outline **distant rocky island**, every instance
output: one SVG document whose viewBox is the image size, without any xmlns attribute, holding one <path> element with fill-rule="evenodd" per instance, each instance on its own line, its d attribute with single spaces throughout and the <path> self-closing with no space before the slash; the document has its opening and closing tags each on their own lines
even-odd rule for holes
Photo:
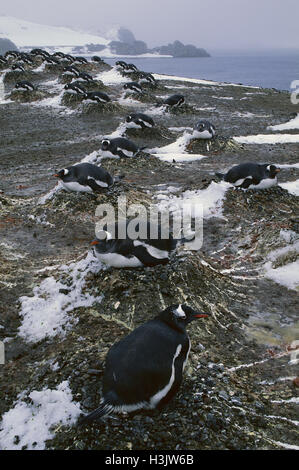
<svg viewBox="0 0 299 470">
<path fill-rule="evenodd" d="M 117 30 L 115 37 L 108 45 L 111 53 L 117 55 L 125 55 L 123 56 L 135 55 L 152 54 L 172 56 L 177 58 L 182 57 L 210 57 L 210 54 L 205 49 L 196 47 L 196 46 L 189 44 L 185 45 L 178 40 L 163 46 L 159 46 L 154 48 L 148 48 L 146 42 L 136 39 L 133 33 L 128 29 L 122 27 Z M 75 47 L 74 52 L 83 53 L 85 52 L 90 53 L 106 49 L 107 46 L 99 44 L 88 44 L 84 46 Z"/>
<path fill-rule="evenodd" d="M 138 55 L 150 53 L 155 53 L 161 55 L 169 55 L 177 58 L 180 57 L 210 57 L 210 54 L 205 49 L 196 47 L 196 46 L 189 44 L 185 45 L 178 40 L 163 46 L 160 46 L 150 49 L 144 41 L 136 40 L 134 34 L 129 30 L 125 28 L 120 28 L 118 31 L 118 40 L 111 41 L 109 45 L 112 53 L 122 55 Z"/>
</svg>

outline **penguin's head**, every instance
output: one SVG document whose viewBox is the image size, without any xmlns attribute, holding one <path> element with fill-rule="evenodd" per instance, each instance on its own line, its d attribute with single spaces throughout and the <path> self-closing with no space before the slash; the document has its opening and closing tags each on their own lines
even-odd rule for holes
<svg viewBox="0 0 299 470">
<path fill-rule="evenodd" d="M 129 116 L 126 117 L 126 122 L 128 123 L 132 122 L 133 118 L 130 114 Z"/>
<path fill-rule="evenodd" d="M 207 121 L 203 120 L 201 120 L 196 124 L 195 129 L 200 132 L 204 132 L 203 131 L 208 129 L 208 125 Z"/>
<path fill-rule="evenodd" d="M 100 253 L 105 253 L 110 246 L 111 248 L 111 243 L 109 243 L 113 238 L 111 233 L 107 231 L 103 230 L 97 233 L 98 238 L 95 238 L 90 244 L 94 249 L 95 250 Z"/>
<path fill-rule="evenodd" d="M 161 314 L 162 319 L 168 323 L 180 329 L 185 328 L 185 326 L 194 320 L 200 318 L 205 318 L 209 316 L 207 313 L 200 312 L 195 310 L 189 306 L 185 304 L 176 304 L 170 306 L 165 310 Z"/>
<path fill-rule="evenodd" d="M 110 140 L 106 139 L 105 139 L 101 141 L 101 149 L 104 151 L 108 150 L 108 149 L 110 145 Z"/>
<path fill-rule="evenodd" d="M 274 165 L 270 164 L 271 165 L 267 165 L 267 169 L 269 173 L 269 177 L 271 178 L 275 178 L 280 171 L 281 171 L 280 168 L 279 168 Z"/>
<path fill-rule="evenodd" d="M 63 169 L 61 170 L 52 176 L 62 179 L 67 175 L 69 174 L 69 170 L 67 169 Z"/>
</svg>

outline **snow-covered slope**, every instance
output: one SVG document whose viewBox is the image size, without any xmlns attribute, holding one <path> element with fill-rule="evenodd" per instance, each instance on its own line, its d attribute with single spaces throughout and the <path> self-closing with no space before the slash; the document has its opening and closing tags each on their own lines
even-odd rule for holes
<svg viewBox="0 0 299 470">
<path fill-rule="evenodd" d="M 7 16 L 0 16 L 0 38 L 7 38 L 14 42 L 19 47 L 36 47 L 57 46 L 82 46 L 86 44 L 98 44 L 107 45 L 111 41 L 99 36 L 77 31 L 64 27 L 58 27 L 38 24 Z"/>
</svg>

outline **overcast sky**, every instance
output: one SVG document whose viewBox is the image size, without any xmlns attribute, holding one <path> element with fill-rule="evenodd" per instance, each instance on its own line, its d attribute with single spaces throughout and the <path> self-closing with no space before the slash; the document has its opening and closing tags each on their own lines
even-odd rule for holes
<svg viewBox="0 0 299 470">
<path fill-rule="evenodd" d="M 139 0 L 4 0 L 5 4 L 0 6 L 0 15 L 13 16 L 30 21 L 59 26 L 68 26 L 85 30 L 104 31 L 110 27 L 117 24 L 131 29 L 137 39 L 143 39 L 150 47 L 165 44 L 179 38 L 183 43 L 191 43 L 207 49 L 254 49 L 299 48 L 299 0 Z"/>
</svg>

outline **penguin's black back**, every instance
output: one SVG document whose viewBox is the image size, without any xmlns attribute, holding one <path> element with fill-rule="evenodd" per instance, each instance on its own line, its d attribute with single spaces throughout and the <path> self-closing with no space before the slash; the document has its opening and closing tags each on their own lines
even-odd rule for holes
<svg viewBox="0 0 299 470">
<path fill-rule="evenodd" d="M 130 151 L 136 152 L 138 149 L 137 145 L 135 143 L 128 139 L 122 137 L 118 137 L 116 138 L 110 139 L 110 142 L 113 147 L 119 147 L 124 149 Z"/>
<path fill-rule="evenodd" d="M 266 177 L 267 168 L 267 164 L 262 165 L 255 163 L 248 162 L 237 165 L 230 169 L 224 177 L 224 180 L 231 183 L 234 183 L 240 179 L 242 179 L 251 176 L 254 180 L 259 181 Z"/>
<path fill-rule="evenodd" d="M 182 364 L 188 351 L 189 341 L 186 333 L 177 331 L 156 317 L 156 318 L 145 323 L 114 345 L 113 345 L 108 354 L 106 360 L 106 367 L 103 379 L 103 393 L 104 399 L 113 405 L 132 404 L 148 400 L 167 385 L 170 379 L 172 368 L 173 359 L 179 344 L 182 344 L 181 358 Z M 175 390 L 170 391 L 172 397 L 180 383 L 176 383 Z M 171 398 L 167 396 L 163 400 L 163 404 Z"/>
<path fill-rule="evenodd" d="M 179 94 L 174 94 L 176 95 L 172 95 L 165 100 L 164 103 L 165 104 L 172 106 L 178 103 L 179 101 L 184 102 L 185 100 L 183 95 Z"/>
<path fill-rule="evenodd" d="M 145 121 L 149 123 L 153 126 L 154 126 L 154 120 L 149 116 L 145 114 L 141 113 L 131 113 L 130 115 L 132 119 L 133 122 L 135 122 L 139 120 L 139 119 Z"/>
<path fill-rule="evenodd" d="M 87 181 L 88 177 L 101 181 L 105 182 L 109 185 L 113 184 L 113 177 L 104 169 L 93 164 L 87 163 L 81 163 L 68 168 L 70 173 L 64 177 L 64 181 L 75 181 L 79 179 L 85 182 Z"/>
</svg>

